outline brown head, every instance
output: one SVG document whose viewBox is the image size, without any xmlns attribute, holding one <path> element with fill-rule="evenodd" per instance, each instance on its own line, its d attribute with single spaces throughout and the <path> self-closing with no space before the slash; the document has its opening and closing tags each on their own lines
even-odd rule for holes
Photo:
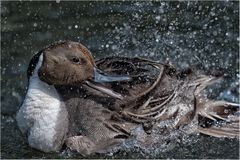
<svg viewBox="0 0 240 160">
<path fill-rule="evenodd" d="M 40 79 L 45 82 L 49 84 L 59 85 L 72 84 L 74 83 L 84 81 L 82 80 L 92 79 L 94 74 L 94 60 L 89 50 L 85 47 L 79 43 L 75 42 L 67 41 L 59 43 L 50 45 L 50 46 L 42 50 L 43 59 L 42 66 L 39 68 L 38 73 Z"/>
<path fill-rule="evenodd" d="M 83 82 L 90 87 L 101 91 L 111 96 L 116 97 L 122 99 L 121 95 L 101 86 L 101 83 L 107 82 L 120 81 L 127 81 L 131 78 L 127 76 L 115 76 L 109 75 L 100 70 L 96 68 L 93 57 L 90 52 L 86 47 L 81 44 L 77 42 L 67 41 L 55 43 L 45 48 L 33 57 L 29 65 L 28 72 L 28 77 L 32 76 L 33 73 L 36 67 L 36 65 L 39 61 L 39 57 L 42 56 L 42 63 L 37 72 L 40 80 L 50 85 L 72 85 Z"/>
</svg>

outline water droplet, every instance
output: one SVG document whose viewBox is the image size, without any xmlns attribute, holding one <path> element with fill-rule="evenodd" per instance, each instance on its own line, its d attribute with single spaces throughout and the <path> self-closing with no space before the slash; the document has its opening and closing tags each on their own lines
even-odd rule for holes
<svg viewBox="0 0 240 160">
<path fill-rule="evenodd" d="M 156 16 L 155 18 L 158 22 L 160 20 L 160 16 Z"/>
</svg>

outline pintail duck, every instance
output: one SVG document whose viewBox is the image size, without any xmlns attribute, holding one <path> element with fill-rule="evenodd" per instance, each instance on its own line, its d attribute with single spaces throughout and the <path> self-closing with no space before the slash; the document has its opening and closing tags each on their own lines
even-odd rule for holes
<svg viewBox="0 0 240 160">
<path fill-rule="evenodd" d="M 219 137 L 239 138 L 239 104 L 232 103 L 207 99 L 203 92 L 205 87 L 222 77 L 218 77 L 203 74 L 199 71 L 192 69 L 178 70 L 172 66 L 145 59 L 137 58 L 113 57 L 105 58 L 95 61 L 94 60 L 89 50 L 80 43 L 68 41 L 53 44 L 41 50 L 32 58 L 28 68 L 28 90 L 16 118 L 20 129 L 23 134 L 27 136 L 28 143 L 32 147 L 45 152 L 56 151 L 60 150 L 64 144 L 72 150 L 76 150 L 84 155 L 97 152 L 105 152 L 110 148 L 120 144 L 133 135 L 133 131 L 138 127 L 142 127 L 146 135 L 151 135 L 153 130 L 157 131 L 161 134 L 173 132 L 186 125 L 191 124 L 189 128 L 196 133 L 200 133 L 212 136 Z"/>
</svg>

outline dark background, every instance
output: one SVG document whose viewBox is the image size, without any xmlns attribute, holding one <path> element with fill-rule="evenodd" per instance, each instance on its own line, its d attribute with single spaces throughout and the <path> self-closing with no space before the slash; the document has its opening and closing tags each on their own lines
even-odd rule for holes
<svg viewBox="0 0 240 160">
<path fill-rule="evenodd" d="M 207 70 L 220 70 L 231 76 L 220 84 L 213 86 L 208 90 L 209 96 L 218 99 L 224 99 L 233 102 L 239 103 L 239 1 L 197 2 L 190 1 L 178 2 L 59 2 L 11 2 L 3 1 L 1 4 L 1 158 L 81 158 L 80 155 L 72 152 L 44 153 L 29 148 L 22 137 L 16 125 L 15 116 L 17 110 L 23 99 L 27 84 L 26 71 L 29 61 L 33 54 L 45 46 L 56 41 L 63 40 L 69 40 L 81 42 L 90 49 L 95 58 L 99 58 L 111 55 L 135 57 L 143 57 L 166 63 L 171 63 L 178 67 L 185 67 L 193 65 L 200 64 L 202 69 Z M 89 158 L 143 158 L 147 157 L 152 158 L 239 158 L 239 140 L 220 139 L 202 136 L 191 136 L 183 143 L 177 144 L 173 149 L 150 155 L 133 149 L 131 152 L 120 151 L 120 153 L 112 155 L 97 155 Z"/>
</svg>

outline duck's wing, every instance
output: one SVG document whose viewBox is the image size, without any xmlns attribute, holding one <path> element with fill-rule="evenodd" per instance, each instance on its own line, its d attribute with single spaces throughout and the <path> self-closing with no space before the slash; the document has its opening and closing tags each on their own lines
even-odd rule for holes
<svg viewBox="0 0 240 160">
<path fill-rule="evenodd" d="M 161 114 L 166 104 L 170 102 L 175 95 L 176 91 L 176 87 L 178 86 L 178 81 L 176 77 L 170 77 L 176 74 L 176 70 L 171 66 L 159 63 L 154 61 L 138 58 L 113 57 L 109 57 L 96 61 L 96 66 L 108 74 L 125 75 L 131 77 L 132 81 L 114 83 L 108 84 L 108 87 L 117 92 L 124 95 L 124 99 L 120 101 L 116 100 L 115 108 L 120 108 L 121 113 L 125 119 L 140 123 L 154 120 L 157 115 Z"/>
<path fill-rule="evenodd" d="M 143 123 L 176 116 L 175 114 L 179 113 L 181 109 L 185 109 L 181 103 L 172 105 L 172 101 L 176 101 L 176 97 L 183 96 L 182 99 L 190 99 L 185 103 L 190 106 L 186 115 L 191 115 L 189 119 L 197 116 L 207 118 L 204 120 L 198 121 L 209 123 L 210 120 L 215 122 L 207 126 L 199 125 L 199 131 L 202 133 L 219 137 L 239 137 L 239 104 L 236 104 L 223 101 L 203 100 L 199 104 L 199 100 L 203 97 L 201 92 L 209 85 L 215 82 L 223 76 L 221 74 L 213 76 L 196 69 L 197 68 L 188 68 L 184 70 L 177 70 L 171 66 L 143 59 L 135 58 L 129 58 L 114 57 L 108 58 L 97 61 L 97 65 L 103 70 L 107 71 L 110 73 L 114 73 L 122 75 L 126 74 L 133 77 L 137 77 L 131 82 L 121 83 L 117 85 L 113 83 L 111 87 L 118 92 L 128 96 L 122 101 L 117 101 L 121 105 L 123 118 L 139 123 Z M 176 112 L 169 112 L 176 106 Z M 120 92 L 122 88 L 124 92 Z M 181 121 L 188 121 L 184 119 Z M 229 111 L 229 113 L 225 112 Z"/>
<path fill-rule="evenodd" d="M 148 95 L 152 90 L 154 90 L 158 83 L 159 83 L 164 71 L 164 66 L 152 61 L 147 60 L 138 58 L 113 57 L 109 57 L 96 61 L 96 63 L 97 67 L 105 72 L 109 74 L 116 75 L 126 75 L 130 77 L 131 77 L 131 81 L 123 82 L 115 82 L 107 84 L 106 85 L 113 90 L 123 95 L 124 99 L 121 101 L 117 101 L 123 106 L 130 106 L 129 104 L 135 102 L 140 99 L 144 96 Z"/>
</svg>

